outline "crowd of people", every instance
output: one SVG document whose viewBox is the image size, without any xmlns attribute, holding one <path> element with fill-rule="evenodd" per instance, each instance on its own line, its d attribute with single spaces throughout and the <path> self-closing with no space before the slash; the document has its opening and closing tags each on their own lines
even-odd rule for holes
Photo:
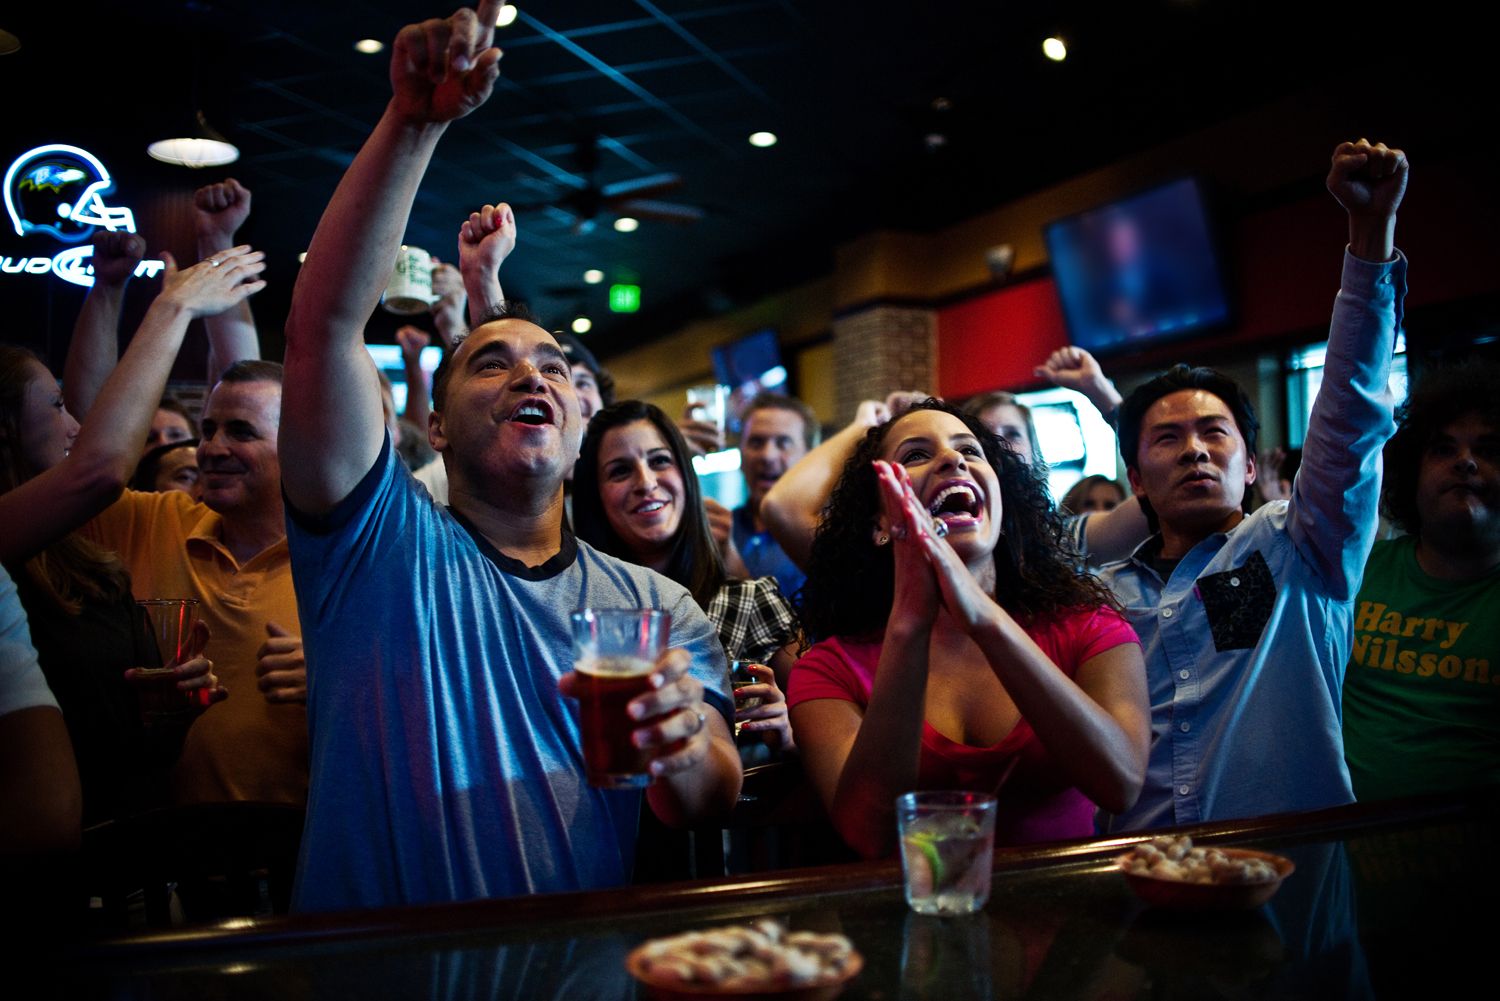
<svg viewBox="0 0 1500 1001">
<path fill-rule="evenodd" d="M 1300 450 L 1278 469 L 1260 468 L 1256 410 L 1242 388 L 1214 369 L 1178 364 L 1122 396 L 1089 353 L 1070 346 L 1037 363 L 1037 378 L 1081 392 L 1116 429 L 1129 486 L 1091 475 L 1054 503 L 1038 433 L 1024 404 L 1000 392 L 958 406 L 900 386 L 827 436 L 803 401 L 770 392 L 748 403 L 738 443 L 748 501 L 731 512 L 704 495 L 691 458 L 724 445 L 719 427 L 616 396 L 607 370 L 576 336 L 550 332 L 502 292 L 498 272 L 519 238 L 510 208 L 487 204 L 461 221 L 455 264 L 437 265 L 432 322 L 444 355 L 428 386 L 419 358 L 433 334 L 411 327 L 398 335 L 411 389 L 402 415 L 365 348 L 365 324 L 378 302 L 420 184 L 448 124 L 485 103 L 499 73 L 492 3 L 404 28 L 392 47 L 392 100 L 330 199 L 293 292 L 283 361 L 262 359 L 248 300 L 263 287 L 264 255 L 236 242 L 252 193 L 234 180 L 205 186 L 195 199 L 199 263 L 167 266 L 161 289 L 122 355 L 116 348 L 122 293 L 146 247 L 135 234 L 101 234 L 62 380 L 23 350 L 0 347 L 0 815 L 0 853 L 17 857 L 78 850 L 83 827 L 164 807 L 223 802 L 278 803 L 306 810 L 294 908 L 323 910 L 610 887 L 630 882 L 646 815 L 668 827 L 715 826 L 731 817 L 747 766 L 795 760 L 845 845 L 868 858 L 895 850 L 894 799 L 910 789 L 971 789 L 1000 798 L 998 840 L 1010 844 L 1133 832 L 1482 785 L 1500 735 L 1500 521 L 1500 368 L 1478 363 L 1432 372 L 1397 410 L 1388 377 L 1407 286 L 1393 234 L 1409 171 L 1404 152 L 1361 140 L 1336 147 L 1326 182 L 1349 225 L 1322 386 Z M 668 610 L 671 642 L 629 711 L 653 781 L 644 792 L 592 788 L 585 777 L 568 614 L 582 607 Z M 199 418 L 163 393 L 190 322 L 201 317 L 211 338 L 209 391 Z M 138 599 L 194 598 L 199 623 L 173 664 L 149 641 Z M 164 685 L 188 696 L 188 710 L 164 724 L 140 709 Z M 744 662 L 755 706 L 736 707 L 729 663 Z M 1401 533 L 1376 543 L 1383 512 Z"/>
</svg>

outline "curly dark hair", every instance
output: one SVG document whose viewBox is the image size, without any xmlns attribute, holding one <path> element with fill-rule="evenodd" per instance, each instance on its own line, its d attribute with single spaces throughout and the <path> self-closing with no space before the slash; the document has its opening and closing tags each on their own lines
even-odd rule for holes
<svg viewBox="0 0 1500 1001">
<path fill-rule="evenodd" d="M 907 411 L 935 410 L 958 418 L 980 442 L 986 460 L 996 472 L 1001 488 L 1003 535 L 994 552 L 997 603 L 1023 623 L 1074 608 L 1119 606 L 1100 579 L 1081 569 L 1048 493 L 1045 467 L 1028 463 L 976 417 L 931 398 Z M 871 640 L 884 631 L 894 599 L 894 565 L 890 548 L 875 546 L 872 535 L 881 509 L 873 461 L 879 457 L 889 431 L 901 416 L 869 430 L 848 460 L 828 504 L 814 540 L 801 599 L 803 622 L 814 640 L 840 635 Z"/>
<path fill-rule="evenodd" d="M 630 562 L 638 562 L 609 523 L 602 501 L 599 474 L 599 454 L 606 432 L 638 422 L 650 423 L 659 433 L 672 453 L 685 487 L 683 510 L 664 575 L 686 587 L 704 610 L 726 581 L 725 567 L 711 533 L 699 485 L 688 447 L 676 425 L 656 405 L 629 399 L 600 410 L 591 419 L 573 475 L 573 523 L 576 536 L 602 552 Z"/>
<path fill-rule="evenodd" d="M 1468 361 L 1461 364 L 1431 370 L 1416 383 L 1396 414 L 1397 430 L 1385 447 L 1382 504 L 1385 514 L 1409 534 L 1419 537 L 1422 525 L 1416 499 L 1422 458 L 1436 436 L 1452 423 L 1470 415 L 1476 416 L 1496 430 L 1500 430 L 1500 364 L 1493 361 Z"/>
</svg>

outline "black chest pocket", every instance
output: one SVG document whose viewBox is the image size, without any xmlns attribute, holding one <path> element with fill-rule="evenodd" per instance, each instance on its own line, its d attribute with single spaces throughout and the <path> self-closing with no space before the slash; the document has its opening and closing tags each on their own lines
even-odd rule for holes
<svg viewBox="0 0 1500 1001">
<path fill-rule="evenodd" d="M 1259 552 L 1254 552 L 1240 568 L 1201 577 L 1196 585 L 1209 621 L 1216 651 L 1252 648 L 1256 645 L 1271 615 L 1276 599 L 1275 581 L 1265 560 Z"/>
</svg>

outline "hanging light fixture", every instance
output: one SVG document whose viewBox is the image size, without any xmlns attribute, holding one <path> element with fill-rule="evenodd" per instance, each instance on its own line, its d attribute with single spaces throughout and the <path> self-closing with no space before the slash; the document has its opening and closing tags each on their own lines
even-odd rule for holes
<svg viewBox="0 0 1500 1001">
<path fill-rule="evenodd" d="M 240 154 L 238 148 L 210 126 L 201 110 L 196 110 L 194 117 L 194 124 L 185 130 L 186 134 L 173 138 L 162 139 L 148 145 L 147 152 L 153 158 L 163 162 L 195 169 L 227 164 L 236 161 Z"/>
<path fill-rule="evenodd" d="M 179 105 L 168 123 L 167 137 L 150 143 L 147 148 L 148 155 L 159 161 L 194 169 L 219 166 L 238 161 L 240 150 L 209 124 L 203 111 L 204 103 L 200 96 L 205 33 L 201 18 L 204 7 L 200 9 L 192 23 L 189 49 L 192 53 L 191 85 L 186 106 Z"/>
</svg>

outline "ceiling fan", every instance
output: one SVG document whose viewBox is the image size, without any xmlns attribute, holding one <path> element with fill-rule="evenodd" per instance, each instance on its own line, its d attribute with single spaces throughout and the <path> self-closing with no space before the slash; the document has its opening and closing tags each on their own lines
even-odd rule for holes
<svg viewBox="0 0 1500 1001">
<path fill-rule="evenodd" d="M 596 179 L 599 156 L 598 137 L 592 136 L 578 143 L 574 156 L 586 180 L 584 185 L 553 199 L 516 205 L 512 208 L 518 212 L 546 210 L 570 218 L 573 233 L 581 235 L 593 232 L 601 216 L 631 217 L 680 224 L 695 223 L 704 217 L 703 209 L 691 205 L 661 200 L 657 197 L 681 186 L 685 182 L 679 174 L 666 172 L 600 185 Z"/>
</svg>

